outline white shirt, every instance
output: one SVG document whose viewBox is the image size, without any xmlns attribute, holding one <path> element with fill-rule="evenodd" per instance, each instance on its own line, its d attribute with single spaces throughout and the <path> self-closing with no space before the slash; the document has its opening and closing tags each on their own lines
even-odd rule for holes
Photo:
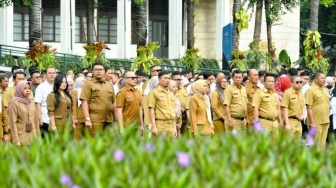
<svg viewBox="0 0 336 188">
<path fill-rule="evenodd" d="M 39 103 L 41 105 L 42 117 L 42 121 L 45 123 L 49 124 L 50 120 L 49 116 L 48 115 L 47 105 L 46 101 L 48 94 L 50 94 L 53 90 L 53 84 L 50 84 L 46 81 L 42 83 L 36 88 L 34 101 L 35 103 Z"/>
<path fill-rule="evenodd" d="M 210 86 L 210 93 L 211 95 L 213 91 L 216 90 L 216 83 L 211 83 Z"/>
<path fill-rule="evenodd" d="M 120 90 L 117 84 L 114 84 L 113 86 L 115 97 L 117 94 Z"/>
<path fill-rule="evenodd" d="M 306 91 L 310 88 L 310 85 L 307 83 L 301 87 L 303 88 L 301 89 L 304 95 L 305 95 Z"/>
<path fill-rule="evenodd" d="M 330 109 L 332 116 L 333 114 L 333 130 L 335 130 L 336 128 L 336 97 L 332 97 L 330 104 L 331 106 L 331 111 Z"/>
<path fill-rule="evenodd" d="M 189 84 L 189 82 L 188 78 L 187 78 L 183 76 L 182 77 L 182 84 L 181 82 L 182 86 L 184 86 L 188 84 Z"/>
<path fill-rule="evenodd" d="M 259 79 L 258 82 L 257 86 L 261 89 L 263 89 L 264 86 L 260 81 Z"/>
<path fill-rule="evenodd" d="M 8 88 L 9 88 L 14 85 L 13 78 L 13 77 L 12 75 L 9 79 L 9 81 Z"/>
</svg>

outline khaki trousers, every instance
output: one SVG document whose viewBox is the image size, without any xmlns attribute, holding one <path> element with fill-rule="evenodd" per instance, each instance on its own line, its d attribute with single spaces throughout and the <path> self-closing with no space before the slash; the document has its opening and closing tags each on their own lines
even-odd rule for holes
<svg viewBox="0 0 336 188">
<path fill-rule="evenodd" d="M 224 120 L 220 119 L 216 120 L 213 120 L 214 130 L 215 134 L 224 134 L 228 132 L 228 128 L 224 122 Z"/>
<path fill-rule="evenodd" d="M 293 119 L 289 118 L 289 122 L 291 129 L 289 131 L 285 131 L 285 137 L 287 141 L 292 141 L 294 139 L 296 141 L 300 141 L 302 136 L 302 128 L 301 121 L 297 120 L 298 119 Z"/>
<path fill-rule="evenodd" d="M 113 130 L 116 129 L 116 128 L 112 126 L 112 122 L 106 122 L 96 123 L 92 122 L 92 126 L 90 130 L 90 128 L 87 128 L 87 129 L 89 133 L 92 138 L 96 136 L 98 134 L 103 134 L 101 133 L 110 131 L 112 132 L 117 130 Z"/>
<path fill-rule="evenodd" d="M 259 120 L 264 130 L 267 134 L 271 134 L 271 136 L 272 140 L 276 140 L 278 137 L 278 122 L 277 120 L 273 121 L 267 120 L 260 118 Z"/>
<path fill-rule="evenodd" d="M 155 121 L 158 132 L 157 136 L 158 135 L 160 137 L 168 137 L 175 138 L 177 133 L 176 128 L 175 120 L 157 120 Z"/>
<path fill-rule="evenodd" d="M 245 137 L 246 133 L 246 119 L 242 120 L 236 119 L 232 117 L 232 118 L 234 122 L 234 126 L 232 127 L 230 126 L 228 121 L 225 121 L 225 127 L 229 128 L 228 129 L 228 131 L 233 132 L 231 131 L 235 130 L 239 133 L 243 134 Z"/>
<path fill-rule="evenodd" d="M 316 137 L 318 138 L 316 138 L 318 146 L 318 150 L 324 151 L 326 147 L 326 141 L 328 133 L 329 125 L 329 123 L 325 124 L 316 125 Z"/>
</svg>

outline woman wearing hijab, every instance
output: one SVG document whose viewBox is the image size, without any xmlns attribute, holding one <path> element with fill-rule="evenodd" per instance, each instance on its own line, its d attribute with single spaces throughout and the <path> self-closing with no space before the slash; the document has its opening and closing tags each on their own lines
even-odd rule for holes
<svg viewBox="0 0 336 188">
<path fill-rule="evenodd" d="M 17 84 L 14 96 L 11 100 L 8 107 L 8 114 L 10 114 L 9 119 L 9 123 L 11 128 L 12 140 L 15 144 L 19 146 L 24 145 L 29 145 L 33 140 L 37 138 L 40 132 L 39 125 L 38 116 L 36 108 L 34 102 L 30 99 L 31 89 L 31 84 L 27 81 L 21 81 Z"/>
<path fill-rule="evenodd" d="M 206 93 L 208 93 L 210 89 L 210 87 L 209 83 L 205 80 L 198 80 L 192 85 L 192 89 L 194 92 L 192 97 L 190 99 L 189 104 L 190 124 L 191 122 L 192 131 L 194 134 L 194 136 L 199 135 L 205 136 L 209 136 L 214 134 L 214 127 L 212 122 L 211 111 L 211 107 L 210 100 Z"/>
<path fill-rule="evenodd" d="M 74 80 L 71 78 L 67 77 L 66 80 L 67 78 L 68 90 L 70 94 L 73 90 L 74 88 Z"/>
<path fill-rule="evenodd" d="M 182 121 L 182 116 L 181 109 L 180 105 L 181 105 L 179 98 L 177 96 L 178 87 L 178 83 L 172 80 L 170 80 L 168 87 L 170 91 L 172 91 L 175 97 L 175 109 L 176 121 L 177 137 L 181 137 L 180 136 Z"/>
<path fill-rule="evenodd" d="M 76 140 L 80 140 L 84 135 L 85 121 L 85 117 L 83 113 L 81 100 L 79 98 L 81 93 L 82 87 L 85 81 L 85 79 L 84 77 L 81 77 L 77 78 L 74 85 L 74 89 L 71 93 L 71 95 L 73 103 L 73 126 L 75 130 L 74 131 L 74 137 Z"/>
<path fill-rule="evenodd" d="M 56 76 L 54 83 L 53 92 L 48 95 L 46 100 L 47 104 L 48 114 L 50 121 L 49 129 L 53 131 L 57 131 L 61 133 L 65 132 L 68 127 L 66 127 L 72 124 L 70 117 L 72 110 L 72 100 L 70 95 L 68 91 L 68 86 L 67 81 L 64 75 L 60 74 Z"/>
<path fill-rule="evenodd" d="M 291 87 L 291 83 L 290 79 L 285 76 L 280 76 L 277 80 L 277 81 L 274 87 L 274 91 L 278 94 L 279 101 L 281 106 L 282 100 L 282 98 L 285 91 L 290 87 Z"/>
<path fill-rule="evenodd" d="M 227 78 L 223 78 L 223 79 L 218 81 L 216 84 L 216 88 L 213 92 L 211 96 L 211 100 L 213 113 L 213 119 L 214 131 L 216 134 L 219 133 L 225 133 L 227 132 L 227 128 L 226 128 L 224 123 L 225 119 L 224 100 L 224 91 L 227 85 Z"/>
</svg>

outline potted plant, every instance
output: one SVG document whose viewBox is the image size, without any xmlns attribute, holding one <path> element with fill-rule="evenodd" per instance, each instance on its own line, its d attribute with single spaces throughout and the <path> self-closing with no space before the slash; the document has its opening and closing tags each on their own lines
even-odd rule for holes
<svg viewBox="0 0 336 188">
<path fill-rule="evenodd" d="M 82 47 L 86 50 L 86 55 L 84 56 L 82 60 L 84 68 L 85 67 L 93 68 L 91 66 L 96 62 L 98 61 L 104 64 L 106 64 L 108 60 L 106 58 L 104 53 L 101 52 L 105 49 L 110 50 L 106 44 L 105 45 L 104 41 L 99 41 L 99 42 L 87 44 Z"/>
<path fill-rule="evenodd" d="M 200 66 L 201 62 L 201 58 L 198 54 L 199 50 L 198 48 L 190 48 L 192 49 L 187 49 L 184 56 L 180 59 L 179 63 L 184 66 L 187 70 L 191 70 L 193 74 L 198 72 L 198 67 Z"/>
<path fill-rule="evenodd" d="M 155 57 L 154 54 L 155 51 L 161 47 L 158 44 L 158 42 L 150 42 L 146 45 L 148 46 L 141 46 L 137 48 L 138 57 L 135 58 L 133 64 L 131 68 L 131 70 L 135 71 L 136 70 L 142 70 L 144 73 L 149 74 L 150 72 L 150 67 L 154 65 L 159 65 L 161 64 L 161 60 Z"/>
</svg>

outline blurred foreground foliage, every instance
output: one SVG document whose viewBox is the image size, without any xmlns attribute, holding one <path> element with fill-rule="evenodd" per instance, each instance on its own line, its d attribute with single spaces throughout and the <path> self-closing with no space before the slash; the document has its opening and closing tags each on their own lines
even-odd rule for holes
<svg viewBox="0 0 336 188">
<path fill-rule="evenodd" d="M 51 139 L 37 141 L 29 147 L 17 147 L 2 143 L 0 152 L 1 160 L 0 171 L 1 175 L 0 182 L 1 187 L 63 187 L 77 187 L 71 185 L 77 185 L 83 188 L 102 187 L 230 187 L 331 187 L 336 184 L 335 172 L 336 160 L 336 152 L 332 144 L 326 152 L 318 152 L 315 147 L 308 147 L 296 142 L 288 143 L 282 137 L 275 141 L 270 140 L 267 135 L 256 132 L 246 138 L 236 135 L 215 136 L 211 138 L 182 138 L 174 140 L 166 139 L 156 139 L 137 138 L 133 136 L 121 137 L 111 133 L 95 139 L 86 138 L 76 143 L 69 135 L 61 137 L 55 136 Z M 186 158 L 179 159 L 181 151 Z M 64 181 L 72 181 L 64 186 Z"/>
</svg>

